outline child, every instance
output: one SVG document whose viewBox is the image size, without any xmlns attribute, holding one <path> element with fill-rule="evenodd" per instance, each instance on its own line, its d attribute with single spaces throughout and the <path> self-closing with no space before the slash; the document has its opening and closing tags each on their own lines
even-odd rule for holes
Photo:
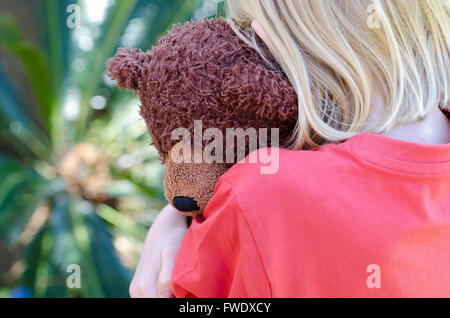
<svg viewBox="0 0 450 318">
<path fill-rule="evenodd" d="M 195 220 L 188 231 L 184 218 L 170 207 L 164 208 L 149 233 L 130 291 L 132 297 L 204 297 L 450 297 L 450 122 L 438 108 L 446 110 L 449 104 L 449 46 L 449 9 L 442 0 L 357 0 L 353 1 L 281 0 L 228 0 L 229 22 L 238 34 L 258 50 L 256 35 L 266 42 L 299 96 L 299 121 L 292 140 L 292 150 L 280 150 L 278 174 L 262 175 L 257 164 L 238 164 L 222 177 L 204 213 L 205 221 Z"/>
</svg>

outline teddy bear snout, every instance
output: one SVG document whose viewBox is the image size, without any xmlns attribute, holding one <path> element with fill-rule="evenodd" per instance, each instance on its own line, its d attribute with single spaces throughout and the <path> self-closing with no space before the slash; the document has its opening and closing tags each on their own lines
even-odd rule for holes
<svg viewBox="0 0 450 318">
<path fill-rule="evenodd" d="M 182 212 L 192 212 L 200 210 L 200 208 L 197 203 L 197 201 L 192 198 L 180 196 L 178 196 L 173 198 L 173 204 L 176 209 Z"/>
</svg>

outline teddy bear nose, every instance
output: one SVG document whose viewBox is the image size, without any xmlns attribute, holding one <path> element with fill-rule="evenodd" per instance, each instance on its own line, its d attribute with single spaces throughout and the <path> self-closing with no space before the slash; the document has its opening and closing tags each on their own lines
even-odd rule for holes
<svg viewBox="0 0 450 318">
<path fill-rule="evenodd" d="M 191 212 L 196 211 L 201 209 L 198 206 L 196 201 L 193 198 L 178 196 L 173 198 L 173 204 L 175 208 L 182 212 Z"/>
</svg>

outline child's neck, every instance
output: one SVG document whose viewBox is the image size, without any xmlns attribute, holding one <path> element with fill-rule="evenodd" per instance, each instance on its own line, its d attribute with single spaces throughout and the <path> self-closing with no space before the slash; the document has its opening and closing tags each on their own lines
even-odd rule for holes
<svg viewBox="0 0 450 318">
<path fill-rule="evenodd" d="M 417 143 L 434 145 L 450 143 L 450 120 L 446 118 L 439 108 L 436 105 L 436 108 L 422 120 L 414 123 L 399 125 L 388 132 L 385 135 L 389 137 Z"/>
<path fill-rule="evenodd" d="M 422 120 L 412 123 L 398 125 L 387 132 L 382 134 L 388 137 L 401 140 L 423 144 L 434 145 L 445 144 L 450 143 L 450 121 L 436 105 L 435 109 Z M 381 95 L 375 94 L 373 101 L 373 110 L 369 123 L 373 123 L 380 119 L 384 105 L 383 99 Z"/>
</svg>

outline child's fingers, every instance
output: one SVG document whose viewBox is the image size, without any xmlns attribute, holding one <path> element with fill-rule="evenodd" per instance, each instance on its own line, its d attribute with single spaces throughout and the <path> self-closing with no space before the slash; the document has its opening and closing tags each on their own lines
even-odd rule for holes
<svg viewBox="0 0 450 318">
<path fill-rule="evenodd" d="M 132 282 L 130 286 L 130 296 L 134 298 L 153 298 L 157 297 L 157 282 L 160 271 L 161 265 L 161 260 L 159 257 L 155 257 L 151 252 L 150 254 L 141 256 L 141 259 L 134 276 Z"/>
<path fill-rule="evenodd" d="M 131 297 L 138 298 L 171 297 L 171 292 L 170 287 L 171 275 L 177 255 L 178 249 L 187 230 L 186 221 L 184 217 L 169 206 L 163 209 L 153 224 L 147 236 L 138 265 L 129 289 Z"/>
<path fill-rule="evenodd" d="M 157 297 L 162 298 L 172 298 L 171 282 L 172 274 L 178 252 L 179 247 L 167 247 L 162 250 L 161 257 L 161 270 L 159 274 L 157 286 Z"/>
</svg>

